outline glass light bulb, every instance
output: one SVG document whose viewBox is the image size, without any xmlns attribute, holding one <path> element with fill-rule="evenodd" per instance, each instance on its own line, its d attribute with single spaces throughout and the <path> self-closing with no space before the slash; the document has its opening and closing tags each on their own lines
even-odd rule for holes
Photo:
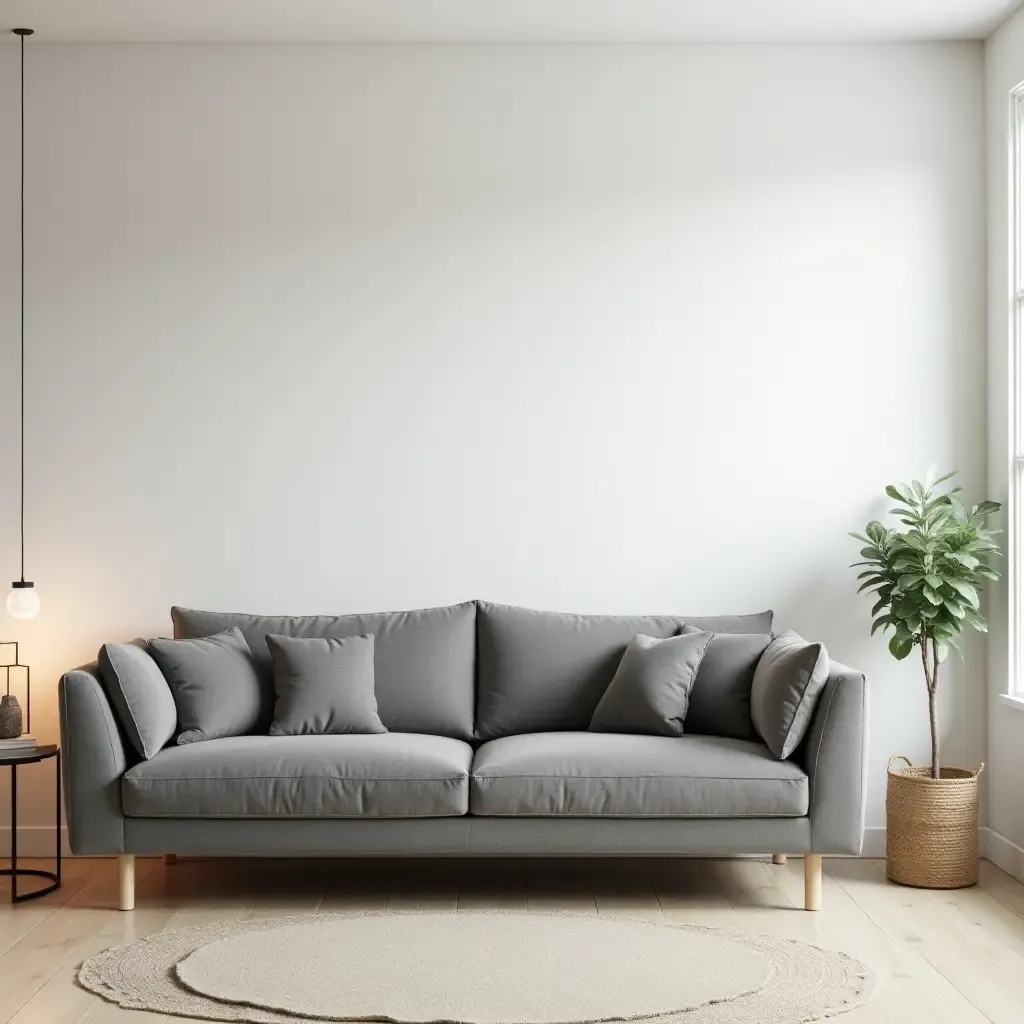
<svg viewBox="0 0 1024 1024">
<path fill-rule="evenodd" d="M 6 608 L 9 615 L 16 620 L 28 620 L 36 617 L 40 609 L 40 599 L 37 591 L 31 586 L 14 588 L 7 597 Z"/>
</svg>

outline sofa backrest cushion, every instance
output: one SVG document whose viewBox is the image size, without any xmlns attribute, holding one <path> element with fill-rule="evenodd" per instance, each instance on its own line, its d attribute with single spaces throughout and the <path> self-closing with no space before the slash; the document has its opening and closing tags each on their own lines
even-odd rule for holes
<svg viewBox="0 0 1024 1024">
<path fill-rule="evenodd" d="M 171 609 L 176 639 L 211 635 L 237 625 L 246 639 L 261 671 L 272 681 L 272 666 L 265 638 L 269 634 L 297 637 L 341 638 L 370 634 L 375 638 L 375 694 L 381 721 L 389 731 L 432 734 L 466 740 L 473 738 L 476 602 L 468 602 L 457 605 L 410 611 L 328 616 L 269 616 L 201 611 L 177 607 Z M 267 708 L 266 721 L 272 719 L 272 708 Z"/>
<path fill-rule="evenodd" d="M 477 683 L 476 738 L 483 741 L 521 733 L 586 730 L 596 708 L 615 673 L 625 649 L 636 633 L 661 638 L 677 635 L 686 623 L 711 632 L 766 633 L 771 630 L 772 612 L 751 615 L 704 617 L 670 615 L 638 616 L 582 615 L 548 612 L 479 601 L 477 616 Z"/>
<path fill-rule="evenodd" d="M 733 634 L 720 632 L 713 636 L 701 661 L 691 693 L 685 720 L 685 732 L 746 740 L 758 740 L 751 715 L 751 695 L 753 678 L 757 666 L 772 638 L 770 634 Z M 695 626 L 686 625 L 683 634 L 700 632 Z"/>
</svg>

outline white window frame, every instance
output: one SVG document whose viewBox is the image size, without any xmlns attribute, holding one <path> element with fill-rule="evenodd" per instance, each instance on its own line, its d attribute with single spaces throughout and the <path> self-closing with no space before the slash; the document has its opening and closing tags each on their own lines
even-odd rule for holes
<svg viewBox="0 0 1024 1024">
<path fill-rule="evenodd" d="M 1007 537 L 1009 580 L 1008 592 L 1010 649 L 1008 692 L 1002 699 L 1024 711 L 1024 538 L 1024 181 L 1024 82 L 1010 93 L 1010 135 L 1012 142 L 1010 196 L 1011 201 L 1010 244 L 1010 368 L 1009 395 L 1012 433 L 1010 443 L 1010 504 Z"/>
</svg>

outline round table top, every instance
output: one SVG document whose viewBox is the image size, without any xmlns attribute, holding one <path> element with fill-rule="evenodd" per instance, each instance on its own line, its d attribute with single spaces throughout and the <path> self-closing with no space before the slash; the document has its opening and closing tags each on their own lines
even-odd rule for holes
<svg viewBox="0 0 1024 1024">
<path fill-rule="evenodd" d="M 60 748 L 55 744 L 40 745 L 31 750 L 6 752 L 0 749 L 0 765 L 15 765 L 36 762 L 55 756 Z"/>
</svg>

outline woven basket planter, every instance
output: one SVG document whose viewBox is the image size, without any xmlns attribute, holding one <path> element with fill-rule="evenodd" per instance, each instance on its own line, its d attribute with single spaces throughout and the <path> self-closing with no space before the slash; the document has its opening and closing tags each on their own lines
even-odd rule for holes
<svg viewBox="0 0 1024 1024">
<path fill-rule="evenodd" d="M 941 779 L 933 780 L 929 766 L 915 767 L 905 756 L 897 755 L 889 760 L 886 805 L 886 871 L 889 879 L 903 885 L 935 889 L 955 889 L 977 884 L 979 855 L 979 778 L 984 765 L 976 771 L 958 768 L 941 768 Z M 898 760 L 905 762 L 906 767 L 893 767 Z"/>
</svg>

